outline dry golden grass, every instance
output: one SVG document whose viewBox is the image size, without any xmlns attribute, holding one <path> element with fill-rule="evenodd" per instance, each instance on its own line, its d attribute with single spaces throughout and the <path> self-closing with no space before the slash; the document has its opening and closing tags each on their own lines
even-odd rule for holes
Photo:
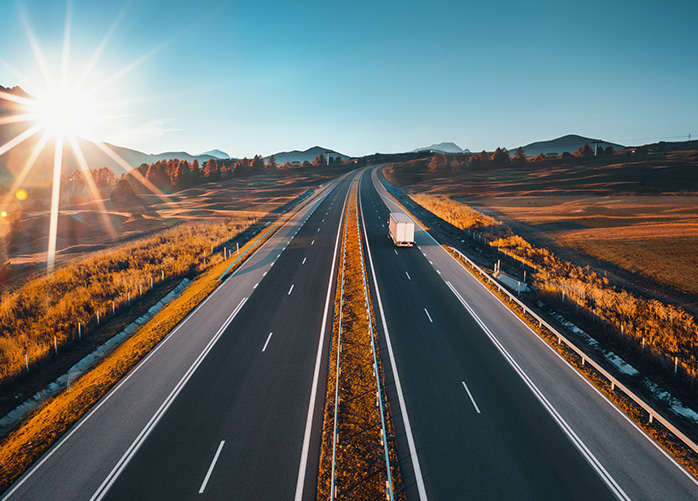
<svg viewBox="0 0 698 501">
<path fill-rule="evenodd" d="M 335 305 L 335 319 L 329 369 L 318 482 L 317 500 L 324 500 L 330 498 L 337 360 L 337 354 L 341 288 L 344 283 L 344 301 L 341 316 L 342 327 L 341 340 L 338 423 L 338 440 L 336 448 L 336 499 L 385 499 L 387 474 L 383 446 L 381 439 L 381 418 L 376 396 L 377 390 L 374 372 L 369 323 L 366 314 L 366 299 L 362 272 L 360 235 L 356 217 L 357 212 L 356 189 L 352 188 L 347 214 L 348 220 L 345 226 L 346 244 L 343 249 L 346 253 L 344 273 L 340 264 Z M 403 499 L 397 457 L 394 445 L 390 443 L 391 473 L 396 499 Z M 388 432 L 392 437 L 395 433 L 389 426 Z M 378 371 L 382 374 L 380 365 Z"/>
<path fill-rule="evenodd" d="M 473 209 L 465 204 L 456 201 L 444 196 L 433 195 L 421 193 L 413 193 L 410 196 L 415 202 L 447 222 L 463 230 L 487 226 L 494 226 L 502 224 L 495 219 Z"/>
<path fill-rule="evenodd" d="M 0 442 L 0 462 L 3 466 L 0 475 L 0 491 L 5 489 L 34 461 L 42 454 L 125 375 L 181 321 L 219 285 L 218 279 L 236 258 L 235 256 L 210 267 L 190 284 L 184 292 L 161 310 L 158 314 L 91 370 L 82 376 L 69 388 L 44 404 L 27 418 L 19 427 Z M 259 237 L 251 241 L 240 249 L 241 254 L 248 250 L 253 251 L 272 235 L 272 230 L 265 238 Z M 280 224 L 293 214 L 292 212 L 279 219 L 273 228 L 278 228 Z M 240 259 L 230 273 L 243 263 L 245 259 Z"/>
<path fill-rule="evenodd" d="M 668 452 L 690 471 L 693 476 L 698 477 L 698 455 L 657 421 L 649 422 L 647 412 L 621 391 L 611 387 L 609 381 L 590 364 L 583 364 L 578 354 L 563 343 L 558 342 L 558 337 L 544 327 L 540 326 L 535 319 L 513 302 L 488 280 L 484 279 L 481 275 L 456 253 L 446 246 L 446 250 L 450 253 L 486 287 L 514 312 L 535 332 L 539 335 L 557 352 L 596 387 L 602 392 Z"/>
<path fill-rule="evenodd" d="M 190 223 L 166 230 L 155 236 L 126 244 L 62 266 L 52 274 L 29 282 L 10 294 L 3 294 L 0 306 L 0 383 L 21 373 L 25 368 L 25 355 L 29 356 L 30 365 L 48 357 L 54 349 L 54 335 L 60 352 L 66 342 L 77 336 L 79 322 L 84 333 L 87 325 L 95 324 L 98 311 L 102 319 L 113 312 L 112 300 L 117 308 L 126 306 L 130 300 L 137 300 L 140 294 L 148 291 L 152 280 L 180 278 L 197 271 L 212 263 L 211 248 L 248 227 L 255 219 L 248 217 L 230 221 L 207 224 Z M 214 255 L 213 263 L 223 258 Z"/>
<path fill-rule="evenodd" d="M 698 246 L 698 197 L 519 197 L 507 199 L 482 199 L 481 204 L 508 218 L 524 224 L 519 229 L 524 237 L 540 238 L 542 233 L 554 244 L 605 261 L 635 274 L 698 297 L 698 255 L 695 251 Z M 698 307 L 698 303 L 689 306 Z"/>
</svg>

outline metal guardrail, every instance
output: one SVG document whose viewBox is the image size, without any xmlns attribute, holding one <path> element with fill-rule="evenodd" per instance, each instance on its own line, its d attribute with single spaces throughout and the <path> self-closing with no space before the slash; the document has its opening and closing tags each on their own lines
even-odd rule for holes
<svg viewBox="0 0 698 501">
<path fill-rule="evenodd" d="M 384 403 L 377 360 L 377 353 L 375 343 L 375 336 L 368 293 L 368 284 L 361 237 L 361 227 L 359 223 L 359 197 L 357 188 L 356 220 L 357 224 L 357 235 L 359 246 L 365 302 L 366 312 L 369 328 L 373 361 L 373 369 L 377 390 L 377 398 L 381 419 L 381 434 L 387 471 L 386 492 L 387 497 L 390 501 L 394 501 L 394 495 L 390 462 Z M 344 299 L 345 269 L 349 214 L 345 218 L 342 266 L 342 281 L 340 295 L 340 304 L 337 349 L 334 413 L 334 419 L 330 500 L 334 501 L 336 497 L 336 451 L 338 432 L 339 382 L 341 370 L 341 351 L 342 317 Z"/>
<path fill-rule="evenodd" d="M 388 498 L 392 501 L 394 500 L 394 495 L 392 481 L 387 432 L 386 425 L 383 395 L 381 388 L 380 374 L 378 369 L 377 358 L 375 343 L 375 336 L 368 293 L 368 282 L 366 274 L 366 269 L 363 252 L 364 250 L 361 237 L 361 227 L 359 224 L 359 219 L 360 193 L 357 185 L 357 210 L 356 214 L 357 226 L 357 236 L 359 243 L 361 262 L 367 317 L 369 324 L 369 330 L 371 341 L 371 347 L 373 359 L 373 370 L 376 383 L 378 400 L 381 418 L 381 429 L 387 472 L 387 490 Z"/>
<path fill-rule="evenodd" d="M 456 248 L 448 246 L 479 274 L 497 288 L 499 292 L 505 295 L 509 301 L 516 304 L 522 309 L 523 313 L 538 321 L 539 327 L 545 327 L 550 333 L 558 338 L 558 343 L 563 343 L 580 357 L 583 365 L 588 363 L 609 381 L 612 390 L 619 389 L 628 397 L 648 413 L 648 420 L 651 424 L 655 419 L 693 451 L 698 453 L 698 445 L 688 437 L 639 396 L 620 382 L 611 374 L 592 359 L 556 329 L 544 320 L 518 299 L 492 277 Z"/>
<path fill-rule="evenodd" d="M 343 246 L 342 269 L 342 278 L 340 294 L 340 304 L 338 324 L 337 349 L 337 355 L 335 371 L 336 375 L 335 388 L 334 415 L 333 435 L 332 456 L 330 500 L 334 501 L 336 494 L 336 451 L 338 432 L 339 385 L 339 381 L 341 370 L 340 360 L 341 350 L 342 321 L 344 297 L 345 271 L 348 227 L 348 219 L 347 215 L 342 215 L 345 217 Z"/>
<path fill-rule="evenodd" d="M 452 247 L 447 246 L 454 251 L 475 270 L 493 285 L 512 302 L 518 305 L 524 313 L 538 321 L 540 327 L 545 327 L 550 333 L 558 338 L 558 342 L 564 342 L 566 346 L 577 354 L 581 359 L 584 366 L 587 362 L 610 382 L 612 391 L 617 387 L 630 399 L 647 412 L 648 416 L 648 422 L 652 423 L 655 419 L 693 451 L 698 454 L 698 445 L 681 431 L 643 399 L 620 382 L 611 374 L 588 356 L 573 343 L 519 300 L 493 278 L 460 251 Z M 409 212 L 385 187 L 376 174 L 375 169 L 372 174 L 387 194 L 408 212 Z"/>
</svg>

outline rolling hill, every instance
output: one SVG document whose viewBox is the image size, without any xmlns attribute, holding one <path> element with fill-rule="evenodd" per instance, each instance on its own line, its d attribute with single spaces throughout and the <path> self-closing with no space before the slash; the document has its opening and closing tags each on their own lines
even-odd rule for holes
<svg viewBox="0 0 698 501">
<path fill-rule="evenodd" d="M 523 146 L 527 156 L 532 157 L 536 156 L 541 153 L 546 154 L 552 154 L 559 155 L 565 152 L 573 153 L 579 148 L 588 143 L 593 149 L 594 143 L 598 142 L 599 146 L 605 148 L 610 145 L 615 149 L 620 149 L 626 146 L 597 139 L 588 138 L 578 135 L 570 134 L 551 140 L 536 142 Z M 515 147 L 509 151 L 516 151 Z"/>
<path fill-rule="evenodd" d="M 461 148 L 456 144 L 452 142 L 442 142 L 437 144 L 433 144 L 430 146 L 418 148 L 412 151 L 415 152 L 430 151 L 436 153 L 470 153 L 470 150 Z"/>
<path fill-rule="evenodd" d="M 311 162 L 322 153 L 326 158 L 328 154 L 334 157 L 338 156 L 345 160 L 351 157 L 337 152 L 328 148 L 317 146 L 315 146 L 303 151 L 295 150 L 284 152 L 274 153 L 277 165 L 281 165 L 287 162 L 298 162 L 302 163 L 305 161 Z M 264 158 L 265 162 L 269 161 L 270 155 Z"/>
</svg>

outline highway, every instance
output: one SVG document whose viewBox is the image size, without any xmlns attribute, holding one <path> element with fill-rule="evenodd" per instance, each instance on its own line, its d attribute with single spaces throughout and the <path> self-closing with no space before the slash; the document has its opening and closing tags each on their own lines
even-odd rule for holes
<svg viewBox="0 0 698 501">
<path fill-rule="evenodd" d="M 417 225 L 415 248 L 396 248 L 387 237 L 388 212 L 404 212 L 385 192 L 373 175 L 365 174 L 361 184 L 361 204 L 375 276 L 374 297 L 380 297 L 382 351 L 392 412 L 396 425 L 401 468 L 408 499 L 696 499 L 698 484 L 656 445 L 520 321 Z"/>
<path fill-rule="evenodd" d="M 316 482 L 342 211 L 352 178 L 361 174 L 360 201 L 369 247 L 368 265 L 390 405 L 396 428 L 398 453 L 407 499 L 697 499 L 698 484 L 531 331 L 419 227 L 414 248 L 395 248 L 387 235 L 388 213 L 400 210 L 368 170 L 352 174 L 329 185 L 258 250 L 34 466 L 3 495 L 2 499 L 315 499 Z"/>
<path fill-rule="evenodd" d="M 258 499 L 314 499 L 330 336 L 338 235 L 342 211 L 350 180 L 337 181 L 289 221 L 169 336 L 4 495 L 3 499 Z"/>
</svg>

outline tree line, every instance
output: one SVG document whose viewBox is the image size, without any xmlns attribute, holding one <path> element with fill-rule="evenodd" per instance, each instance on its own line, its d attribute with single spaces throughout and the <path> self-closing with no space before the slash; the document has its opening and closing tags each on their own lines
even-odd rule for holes
<svg viewBox="0 0 698 501">
<path fill-rule="evenodd" d="M 428 170 L 434 173 L 461 170 L 468 168 L 474 170 L 484 170 L 511 167 L 524 167 L 531 162 L 539 162 L 551 159 L 542 153 L 529 160 L 523 147 L 518 147 L 513 155 L 505 148 L 498 147 L 494 152 L 490 153 L 483 151 L 477 154 L 458 154 L 446 156 L 443 152 L 435 154 L 431 159 L 428 165 Z M 616 152 L 610 144 L 605 148 L 598 148 L 596 152 L 586 143 L 573 153 L 563 152 L 561 158 L 586 158 L 601 155 L 612 155 Z"/>
</svg>

